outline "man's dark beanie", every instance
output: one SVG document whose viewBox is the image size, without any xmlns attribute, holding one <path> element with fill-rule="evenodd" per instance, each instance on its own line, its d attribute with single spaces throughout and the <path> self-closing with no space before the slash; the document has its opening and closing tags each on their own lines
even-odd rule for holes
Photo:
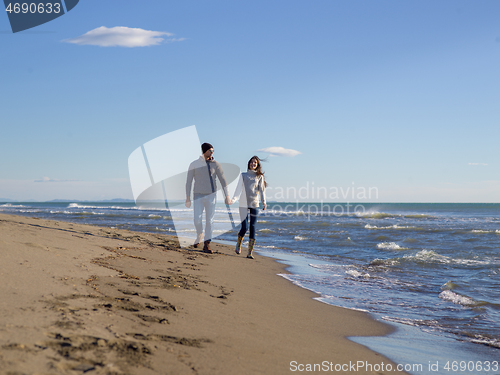
<svg viewBox="0 0 500 375">
<path fill-rule="evenodd" d="M 203 143 L 201 147 L 202 148 L 202 152 L 203 154 L 210 149 L 214 147 L 211 144 L 207 143 Z"/>
</svg>

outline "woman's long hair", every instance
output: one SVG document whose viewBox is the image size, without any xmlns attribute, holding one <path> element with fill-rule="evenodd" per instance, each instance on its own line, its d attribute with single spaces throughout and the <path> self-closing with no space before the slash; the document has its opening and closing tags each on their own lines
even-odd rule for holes
<svg viewBox="0 0 500 375">
<path fill-rule="evenodd" d="M 252 160 L 256 160 L 257 164 L 257 166 L 255 170 L 257 176 L 262 176 L 264 181 L 264 187 L 267 187 L 267 183 L 265 180 L 264 173 L 261 169 L 261 159 L 257 156 L 253 156 L 248 162 L 247 166 L 247 170 L 250 170 L 250 162 L 251 164 Z"/>
</svg>

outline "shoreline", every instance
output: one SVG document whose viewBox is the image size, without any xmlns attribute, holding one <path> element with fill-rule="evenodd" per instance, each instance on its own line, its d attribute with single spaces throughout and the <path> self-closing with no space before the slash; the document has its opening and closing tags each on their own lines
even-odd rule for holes
<svg viewBox="0 0 500 375">
<path fill-rule="evenodd" d="M 366 313 L 334 306 L 315 300 L 317 293 L 298 287 L 278 274 L 287 273 L 285 265 L 271 258 L 259 256 L 253 261 L 236 255 L 231 247 L 213 242 L 214 255 L 204 254 L 198 249 L 180 249 L 173 237 L 148 233 L 1 214 L 0 219 L 0 247 L 3 259 L 0 273 L 5 295 L 1 304 L 0 364 L 2 369 L 24 373 L 160 374 L 243 374 L 300 372 L 300 365 L 329 363 L 331 373 L 335 366 L 360 362 L 373 365 L 397 366 L 385 357 L 346 338 L 354 336 L 382 336 L 391 332 L 393 327 L 375 320 Z M 357 373 L 376 373 L 359 367 Z"/>
</svg>

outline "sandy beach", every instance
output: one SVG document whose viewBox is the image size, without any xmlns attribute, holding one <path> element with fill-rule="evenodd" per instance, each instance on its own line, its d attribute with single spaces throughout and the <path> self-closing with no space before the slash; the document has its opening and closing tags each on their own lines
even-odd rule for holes
<svg viewBox="0 0 500 375">
<path fill-rule="evenodd" d="M 254 261 L 236 255 L 231 247 L 213 243 L 214 255 L 204 254 L 198 249 L 180 249 L 174 237 L 0 214 L 0 234 L 2 298 L 0 304 L 0 372 L 6 374 L 280 374 L 299 372 L 354 372 L 362 374 L 397 373 L 395 364 L 383 356 L 345 338 L 351 336 L 385 335 L 391 327 L 373 320 L 365 313 L 331 306 L 314 300 L 315 294 L 294 285 L 277 274 L 285 273 L 284 266 L 271 259 L 259 256 Z M 390 363 L 395 371 L 385 371 Z"/>
</svg>

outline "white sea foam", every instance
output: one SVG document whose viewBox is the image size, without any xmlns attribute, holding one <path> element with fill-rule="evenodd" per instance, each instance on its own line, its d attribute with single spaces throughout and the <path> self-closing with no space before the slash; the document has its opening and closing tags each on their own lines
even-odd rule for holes
<svg viewBox="0 0 500 375">
<path fill-rule="evenodd" d="M 387 316 L 383 316 L 382 319 L 386 321 L 403 324 L 411 326 L 424 326 L 439 327 L 439 321 L 435 320 L 414 319 L 406 318 L 393 317 Z"/>
<path fill-rule="evenodd" d="M 406 256 L 403 258 L 410 259 L 414 259 L 418 261 L 430 262 L 434 262 L 446 264 L 450 264 L 469 265 L 473 266 L 482 265 L 489 265 L 495 263 L 490 259 L 484 260 L 468 259 L 458 258 L 456 259 L 439 254 L 434 251 L 424 249 L 419 252 L 413 256 Z"/>
<path fill-rule="evenodd" d="M 402 226 L 395 224 L 396 225 L 382 226 L 378 226 L 367 224 L 366 224 L 364 228 L 369 229 L 417 229 L 416 227 L 410 226 Z"/>
<path fill-rule="evenodd" d="M 214 229 L 213 230 L 214 235 L 215 233 L 218 234 L 223 234 L 227 232 L 226 230 Z"/>
<path fill-rule="evenodd" d="M 458 294 L 450 290 L 444 290 L 439 294 L 439 298 L 453 303 L 465 306 L 476 306 L 481 303 L 469 297 Z"/>
<path fill-rule="evenodd" d="M 376 258 L 378 259 L 375 259 L 368 264 L 371 266 L 394 266 L 400 264 L 400 260 L 398 259 L 382 259 Z"/>
<path fill-rule="evenodd" d="M 378 249 L 389 250 L 405 250 L 406 248 L 400 246 L 394 242 L 384 242 L 377 244 L 377 246 Z"/>
<path fill-rule="evenodd" d="M 402 261 L 417 262 L 430 263 L 439 263 L 448 264 L 454 262 L 454 260 L 448 257 L 439 254 L 431 250 L 424 250 L 426 249 L 420 251 L 413 255 L 405 255 L 400 258 L 380 259 L 376 259 L 369 263 L 372 266 L 392 266 L 396 265 L 401 264 Z"/>
<path fill-rule="evenodd" d="M 115 206 L 97 206 L 87 205 L 76 203 L 70 203 L 67 208 L 81 208 L 86 209 L 84 208 L 91 209 L 106 209 L 125 210 L 135 210 L 139 209 L 139 208 L 135 206 L 131 207 Z"/>
<path fill-rule="evenodd" d="M 55 210 L 50 210 L 49 212 L 52 214 L 62 214 L 78 216 L 81 215 L 105 215 L 103 214 L 105 213 L 99 212 L 79 211 L 79 212 L 63 210 L 61 211 L 60 209 L 59 211 Z M 39 211 L 37 212 L 41 212 L 43 211 Z"/>
<path fill-rule="evenodd" d="M 275 231 L 266 228 L 265 229 L 261 229 L 257 231 L 259 232 L 264 233 L 272 233 Z"/>
<path fill-rule="evenodd" d="M 473 230 L 470 232 L 475 233 L 479 233 L 481 234 L 486 233 L 490 233 L 493 231 L 485 230 Z"/>
<path fill-rule="evenodd" d="M 476 337 L 470 339 L 471 342 L 477 343 L 494 347 L 499 348 L 500 348 L 500 340 L 492 338 L 481 336 L 483 335 L 476 335 Z"/>
<path fill-rule="evenodd" d="M 261 245 L 258 247 L 265 248 L 274 249 L 279 248 L 273 245 Z"/>
<path fill-rule="evenodd" d="M 453 259 L 453 263 L 463 265 L 469 265 L 473 266 L 484 265 L 498 264 L 498 261 L 496 261 L 489 259 L 485 260 L 467 259 Z"/>
<path fill-rule="evenodd" d="M 347 270 L 346 273 L 348 275 L 355 278 L 370 278 L 370 275 L 367 273 L 361 272 L 357 270 Z"/>
<path fill-rule="evenodd" d="M 307 238 L 305 237 L 300 236 L 296 235 L 298 236 L 294 236 L 294 240 L 298 240 L 299 241 L 304 240 Z"/>
<path fill-rule="evenodd" d="M 449 263 L 451 262 L 451 258 L 441 255 L 435 252 L 436 251 L 428 250 L 425 249 L 418 252 L 418 253 L 413 256 L 405 256 L 405 258 L 414 259 L 419 261 L 430 262 Z"/>
</svg>

